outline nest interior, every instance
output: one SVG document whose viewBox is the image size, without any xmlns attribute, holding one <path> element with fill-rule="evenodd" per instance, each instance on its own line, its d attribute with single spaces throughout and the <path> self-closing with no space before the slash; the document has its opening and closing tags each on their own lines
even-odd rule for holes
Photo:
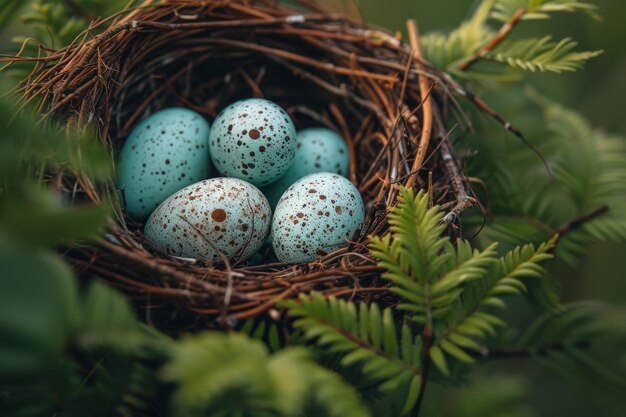
<svg viewBox="0 0 626 417">
<path fill-rule="evenodd" d="M 68 47 L 46 54 L 26 83 L 27 97 L 41 99 L 42 111 L 87 125 L 94 125 L 114 157 L 133 126 L 144 117 L 166 106 L 187 106 L 212 120 L 223 107 L 240 98 L 265 96 L 288 110 L 298 128 L 323 125 L 343 133 L 351 156 L 350 179 L 359 189 L 366 204 L 366 224 L 350 245 L 307 264 L 289 265 L 273 263 L 270 256 L 263 265 L 234 264 L 228 268 L 175 259 L 155 251 L 141 233 L 142 225 L 127 218 L 119 210 L 104 239 L 67 248 L 66 255 L 77 270 L 102 278 L 132 294 L 152 322 L 184 318 L 190 325 L 235 324 L 237 320 L 274 312 L 275 301 L 313 290 L 358 300 L 374 298 L 392 303 L 392 297 L 366 247 L 368 235 L 386 232 L 386 209 L 396 203 L 397 184 L 427 189 L 433 203 L 442 205 L 449 212 L 445 219 L 452 234 L 459 232 L 454 226 L 460 212 L 475 202 L 466 193 L 446 126 L 463 122 L 453 95 L 454 82 L 421 60 L 415 27 L 408 25 L 412 47 L 388 33 L 338 15 L 328 13 L 313 4 L 297 7 L 281 6 L 272 1 L 212 1 L 188 0 L 145 5 L 92 25 L 100 31 L 98 35 L 87 34 Z M 75 197 L 100 202 L 105 195 L 115 199 L 113 185 L 102 186 L 64 172 L 64 188 Z"/>
</svg>

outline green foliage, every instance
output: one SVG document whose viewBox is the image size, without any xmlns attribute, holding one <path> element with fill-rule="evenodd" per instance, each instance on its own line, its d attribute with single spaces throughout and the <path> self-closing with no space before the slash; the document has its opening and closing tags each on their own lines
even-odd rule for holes
<svg viewBox="0 0 626 417">
<path fill-rule="evenodd" d="M 527 290 L 524 280 L 542 278 L 544 271 L 538 264 L 552 257 L 547 253 L 554 246 L 554 240 L 539 246 L 536 250 L 531 244 L 516 248 L 502 257 L 483 279 L 472 283 L 464 293 L 462 314 L 452 320 L 452 326 L 441 334 L 435 342 L 432 349 L 438 359 L 440 368 L 447 369 L 443 356 L 443 351 L 462 361 L 471 363 L 475 360 L 463 350 L 481 351 L 481 347 L 475 340 L 484 340 L 496 334 L 498 328 L 506 328 L 506 323 L 496 316 L 495 311 L 506 308 L 503 296 L 524 294 Z"/>
<path fill-rule="evenodd" d="M 495 0 L 491 16 L 495 19 L 504 22 L 508 22 L 515 13 L 521 9 L 526 10 L 522 18 L 527 20 L 546 19 L 550 19 L 550 14 L 558 12 L 582 12 L 587 14 L 594 18 L 599 18 L 597 11 L 597 6 L 585 1 L 571 0 Z"/>
<path fill-rule="evenodd" d="M 591 394 L 598 401 L 617 401 L 626 404 L 623 394 L 626 390 L 626 377 L 609 368 L 596 359 L 588 352 L 590 340 L 594 340 L 606 333 L 607 329 L 601 318 L 601 313 L 606 307 L 598 303 L 582 302 L 568 305 L 563 308 L 555 309 L 547 312 L 537 318 L 520 341 L 519 345 L 529 349 L 534 359 L 541 364 L 563 378 L 565 382 L 579 389 L 587 395 Z"/>
<path fill-rule="evenodd" d="M 572 72 L 582 68 L 585 62 L 601 54 L 601 51 L 572 52 L 577 45 L 571 38 L 565 38 L 558 42 L 552 41 L 552 36 L 545 36 L 541 38 L 535 38 L 504 42 L 491 52 L 485 54 L 484 58 L 505 64 L 512 68 L 532 72 L 551 72 L 555 73 Z"/>
<path fill-rule="evenodd" d="M 245 321 L 239 330 L 242 333 L 248 335 L 253 338 L 263 341 L 267 346 L 271 352 L 275 352 L 281 349 L 284 345 L 280 335 L 280 328 L 278 324 L 267 320 L 251 318 Z M 297 337 L 297 335 L 290 335 L 290 339 Z"/>
<path fill-rule="evenodd" d="M 241 334 L 206 333 L 198 336 L 189 337 L 174 345 L 172 351 L 173 358 L 164 369 L 164 378 L 179 385 L 173 397 L 175 416 L 209 415 L 214 416 L 296 416 L 309 415 L 314 416 L 359 417 L 369 415 L 359 402 L 353 390 L 335 374 L 315 364 L 308 356 L 306 350 L 298 348 L 288 348 L 270 356 L 266 346 Z"/>
<path fill-rule="evenodd" d="M 145 405 L 143 401 L 150 395 L 155 379 L 142 362 L 152 356 L 150 345 L 155 342 L 155 336 L 137 321 L 126 299 L 101 283 L 93 283 L 82 295 L 71 270 L 49 250 L 47 246 L 91 237 L 100 232 L 110 212 L 105 203 L 101 206 L 79 205 L 66 201 L 47 184 L 49 173 L 56 173 L 55 181 L 62 185 L 60 173 L 67 171 L 79 176 L 88 175 L 97 183 L 110 177 L 109 157 L 91 135 L 81 134 L 52 125 L 42 125 L 35 115 L 26 111 L 15 113 L 16 104 L 4 98 L 0 102 L 0 315 L 0 414 L 10 416 L 50 415 L 61 409 L 68 416 L 123 414 L 136 407 Z"/>
<path fill-rule="evenodd" d="M 494 154 L 502 151 L 497 147 L 482 140 L 472 142 L 472 146 L 480 150 L 478 156 L 470 162 L 470 172 L 484 180 L 489 191 L 489 198 L 484 200 L 488 204 L 489 212 L 487 224 L 479 238 L 485 242 L 498 241 L 515 245 L 529 241 L 539 243 L 566 226 L 561 232 L 566 233 L 559 241 L 556 251 L 557 258 L 572 265 L 577 264 L 587 245 L 593 242 L 622 242 L 626 240 L 626 147 L 624 139 L 606 134 L 593 128 L 578 114 L 533 93 L 529 93 L 543 109 L 538 125 L 542 127 L 534 136 L 544 138 L 538 145 L 553 170 L 552 178 L 541 169 L 541 163 L 528 154 L 523 146 L 508 145 L 506 158 L 495 158 Z M 573 224 L 567 227 L 571 221 L 594 212 L 604 205 L 608 206 L 609 212 L 580 225 Z M 467 224 L 481 225 L 484 219 L 481 213 L 466 218 Z"/>
<path fill-rule="evenodd" d="M 530 245 L 518 248 L 499 258 L 493 245 L 484 251 L 473 250 L 467 241 L 459 241 L 455 247 L 449 239 L 441 236 L 444 227 L 441 223 L 443 213 L 436 207 L 428 210 L 428 197 L 422 192 L 415 195 L 411 189 L 400 188 L 397 206 L 389 209 L 389 233 L 381 238 L 372 236 L 370 248 L 384 270 L 383 277 L 396 285 L 390 289 L 402 299 L 396 307 L 396 311 L 405 311 L 404 322 L 399 329 L 391 309 L 387 308 L 381 311 L 377 305 L 355 304 L 333 298 L 326 299 L 317 293 L 286 303 L 290 316 L 298 318 L 293 325 L 325 352 L 339 355 L 339 372 L 349 372 L 352 366 L 358 365 L 361 375 L 358 379 L 364 387 L 376 387 L 376 396 L 389 396 L 399 390 L 406 390 L 402 397 L 406 399 L 398 415 L 407 415 L 416 405 L 420 388 L 425 383 L 424 362 L 431 360 L 442 374 L 450 375 L 449 362 L 472 363 L 476 355 L 484 349 L 485 340 L 507 325 L 494 313 L 505 306 L 504 296 L 526 292 L 524 281 L 540 279 L 544 271 L 538 264 L 552 257 L 548 253 L 555 241 L 540 245 L 537 249 Z"/>
<path fill-rule="evenodd" d="M 97 283 L 91 285 L 85 294 L 79 294 L 76 282 L 69 268 L 54 257 L 42 250 L 26 250 L 4 241 L 0 243 L 0 261 L 3 271 L 0 283 L 0 341 L 0 413 L 7 416 L 48 415 L 60 409 L 68 416 L 100 415 L 105 416 L 131 408 L 143 403 L 153 389 L 155 377 L 146 371 L 146 367 L 141 361 L 152 356 L 150 347 L 159 340 L 136 320 L 126 299 L 103 284 Z M 97 409 L 92 408 L 94 403 L 99 405 Z"/>
<path fill-rule="evenodd" d="M 20 0 L 5 0 L 0 7 L 0 27 L 19 12 L 21 21 L 27 25 L 33 31 L 30 35 L 43 44 L 50 47 L 62 47 L 69 44 L 88 28 L 90 23 L 101 17 L 106 16 L 139 2 L 135 0 L 112 0 L 107 1 L 99 0 L 61 0 L 57 1 L 35 0 L 24 1 Z M 23 36 L 14 40 L 20 43 L 24 42 L 27 38 Z"/>
<path fill-rule="evenodd" d="M 554 42 L 551 36 L 498 41 L 493 48 L 484 49 L 488 44 L 502 36 L 488 24 L 491 19 L 508 23 L 515 13 L 523 12 L 521 20 L 548 19 L 553 12 L 584 12 L 596 17 L 596 7 L 587 3 L 575 1 L 547 0 L 483 0 L 472 17 L 448 34 L 434 33 L 424 36 L 422 40 L 425 55 L 431 63 L 456 75 L 472 79 L 509 80 L 519 78 L 519 71 L 563 73 L 575 71 L 583 67 L 586 61 L 600 55 L 603 51 L 591 51 L 575 52 L 577 43 L 569 38 Z M 462 68 L 462 64 L 476 57 L 479 62 L 467 70 Z"/>
<path fill-rule="evenodd" d="M 408 312 L 410 320 L 434 332 L 434 340 L 430 349 L 430 357 L 439 370 L 446 375 L 450 374 L 447 355 L 461 362 L 470 363 L 475 362 L 468 350 L 480 351 L 481 347 L 475 339 L 484 339 L 489 335 L 495 335 L 497 327 L 505 327 L 505 323 L 494 314 L 481 309 L 503 308 L 505 304 L 501 297 L 505 295 L 517 295 L 527 290 L 521 279 L 530 278 L 541 278 L 544 270 L 537 264 L 551 257 L 547 253 L 553 245 L 554 241 L 541 245 L 537 250 L 531 245 L 515 249 L 498 260 L 495 243 L 481 252 L 472 248 L 467 241 L 458 241 L 455 247 L 449 239 L 440 237 L 444 227 L 441 221 L 443 214 L 438 208 L 427 209 L 428 197 L 422 191 L 416 195 L 410 189 L 399 189 L 398 205 L 390 209 L 389 217 L 390 233 L 382 238 L 372 236 L 370 245 L 372 254 L 379 260 L 379 265 L 386 270 L 382 277 L 398 285 L 391 290 L 405 299 L 397 308 Z"/>
<path fill-rule="evenodd" d="M 470 19 L 462 23 L 456 28 L 448 33 L 436 32 L 427 34 L 423 36 L 421 42 L 425 57 L 434 65 L 439 68 L 447 70 L 453 70 L 481 47 L 485 42 L 485 40 L 490 38 L 494 35 L 494 31 L 486 25 L 492 5 L 491 1 L 483 1 Z"/>
<path fill-rule="evenodd" d="M 415 336 L 406 323 L 398 332 L 391 310 L 387 308 L 381 312 L 377 305 L 355 304 L 333 298 L 326 299 L 314 292 L 311 296 L 302 295 L 297 302 L 290 302 L 286 304 L 292 317 L 298 318 L 294 325 L 303 331 L 306 338 L 312 340 L 325 351 L 342 354 L 340 365 L 347 368 L 356 363 L 361 364 L 363 377 L 362 384 L 367 385 L 375 384 L 380 392 L 387 393 L 408 385 L 410 387 L 401 411 L 403 416 L 414 408 L 422 382 L 421 365 L 421 338 Z"/>
<path fill-rule="evenodd" d="M 105 201 L 99 206 L 71 205 L 58 194 L 51 191 L 44 181 L 45 176 L 54 170 L 57 174 L 63 171 L 71 172 L 80 176 L 89 176 L 94 182 L 104 181 L 111 176 L 110 162 L 103 148 L 92 135 L 62 129 L 56 125 L 43 126 L 38 122 L 34 114 L 26 112 L 14 116 L 15 103 L 3 98 L 0 102 L 0 125 L 2 129 L 0 136 L 0 234 L 10 235 L 14 239 L 30 244 L 43 245 L 58 243 L 71 239 L 86 238 L 100 232 L 103 224 L 109 216 L 110 209 Z M 60 182 L 61 177 L 55 179 Z"/>
<path fill-rule="evenodd" d="M 425 404 L 423 415 L 432 415 L 444 417 L 536 417 L 540 415 L 527 400 L 532 386 L 531 382 L 519 374 L 505 373 L 492 375 L 479 371 L 472 375 L 472 379 L 461 387 L 450 387 L 444 390 L 430 391 L 431 395 L 434 399 Z"/>
</svg>

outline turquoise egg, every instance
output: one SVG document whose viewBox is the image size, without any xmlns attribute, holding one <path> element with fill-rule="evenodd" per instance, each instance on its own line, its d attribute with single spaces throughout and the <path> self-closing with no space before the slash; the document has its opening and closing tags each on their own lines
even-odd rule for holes
<svg viewBox="0 0 626 417">
<path fill-rule="evenodd" d="M 320 254 L 332 252 L 347 245 L 347 239 L 352 239 L 360 229 L 364 221 L 364 207 L 362 199 L 356 187 L 346 178 L 334 173 L 315 173 L 302 178 L 289 187 L 278 202 L 273 218 L 271 232 L 274 251 L 279 261 L 291 263 L 312 261 Z"/>
<path fill-rule="evenodd" d="M 125 142 L 120 153 L 117 168 L 117 179 L 116 184 L 121 193 L 126 213 L 131 217 L 142 220 L 148 217 L 157 206 L 174 193 L 188 185 L 207 178 L 211 169 L 208 141 L 210 129 L 209 123 L 199 114 L 186 108 L 168 108 L 155 113 L 138 124 L 133 130 Z"/>
<path fill-rule="evenodd" d="M 288 187 L 301 178 L 312 173 L 323 172 L 331 172 L 347 177 L 349 172 L 349 155 L 346 143 L 338 133 L 326 128 L 308 128 L 297 132 L 296 149 L 294 162 L 284 175 L 275 182 L 262 189 L 273 209 L 282 195 Z"/>
<path fill-rule="evenodd" d="M 162 250 L 172 256 L 200 259 L 214 263 L 222 263 L 224 258 L 231 260 L 245 260 L 262 247 L 269 231 L 271 220 L 271 210 L 265 196 L 254 186 L 244 181 L 233 178 L 212 178 L 188 186 L 171 196 L 154 211 L 147 222 L 144 231 L 146 237 Z"/>
<path fill-rule="evenodd" d="M 296 147 L 296 130 L 288 114 L 279 105 L 264 99 L 246 99 L 234 103 L 225 108 L 216 118 L 211 129 L 209 145 L 212 161 L 219 172 L 225 176 L 242 179 L 258 186 L 265 186 L 276 180 L 285 173 L 292 163 Z"/>
</svg>

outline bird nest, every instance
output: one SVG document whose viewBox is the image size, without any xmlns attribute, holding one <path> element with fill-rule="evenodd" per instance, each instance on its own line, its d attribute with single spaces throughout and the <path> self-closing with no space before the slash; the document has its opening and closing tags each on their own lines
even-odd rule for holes
<svg viewBox="0 0 626 417">
<path fill-rule="evenodd" d="M 67 248 L 63 253 L 80 274 L 99 277 L 131 294 L 153 323 L 177 319 L 181 326 L 232 325 L 239 320 L 267 314 L 276 319 L 281 316 L 275 302 L 312 291 L 359 300 L 395 301 L 367 247 L 368 236 L 385 234 L 387 209 L 396 203 L 398 185 L 426 189 L 432 204 L 438 204 L 448 212 L 444 219 L 451 234 L 459 235 L 458 215 L 476 201 L 468 196 L 449 137 L 451 126 L 468 126 L 454 98 L 460 95 L 482 104 L 458 86 L 450 77 L 429 66 L 421 57 L 416 25 L 408 24 L 410 44 L 386 32 L 340 15 L 325 12 L 314 4 L 295 6 L 278 5 L 273 0 L 188 0 L 151 3 L 93 24 L 91 30 L 66 48 L 50 51 L 36 59 L 37 67 L 26 81 L 27 98 L 40 99 L 42 112 L 93 127 L 114 157 L 132 128 L 147 115 L 167 106 L 189 107 L 212 120 L 223 107 L 243 97 L 267 97 L 287 109 L 297 127 L 324 126 L 342 133 L 351 155 L 349 177 L 363 195 L 367 218 L 361 232 L 344 248 L 304 264 L 279 264 L 269 255 L 261 265 L 234 264 L 227 267 L 171 257 L 157 251 L 143 235 L 142 225 L 125 216 L 120 208 L 101 239 Z M 114 184 L 98 185 L 86 178 L 62 174 L 63 189 L 75 199 L 86 199 L 100 204 L 115 194 Z"/>
</svg>

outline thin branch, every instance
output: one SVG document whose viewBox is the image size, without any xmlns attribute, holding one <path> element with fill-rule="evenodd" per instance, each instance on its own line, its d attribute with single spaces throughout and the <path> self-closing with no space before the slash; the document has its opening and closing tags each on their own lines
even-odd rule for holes
<svg viewBox="0 0 626 417">
<path fill-rule="evenodd" d="M 474 53 L 475 54 L 462 63 L 457 66 L 457 70 L 462 71 L 466 71 L 480 59 L 493 50 L 505 40 L 519 23 L 527 11 L 523 8 L 519 8 L 512 16 L 508 22 L 503 25 L 491 41 Z"/>
<path fill-rule="evenodd" d="M 562 352 L 566 351 L 569 347 L 573 347 L 581 349 L 588 349 L 592 344 L 588 341 L 582 341 L 567 345 L 561 342 L 556 342 L 542 347 L 532 348 L 500 349 L 494 349 L 484 348 L 477 352 L 475 351 L 469 353 L 474 357 L 480 359 L 522 359 L 530 357 L 534 355 L 544 355 L 551 351 Z"/>
<path fill-rule="evenodd" d="M 428 85 L 428 80 L 423 76 L 419 76 L 419 85 L 420 95 L 423 101 L 422 106 L 422 129 L 417 154 L 410 172 L 418 173 L 423 164 L 430 141 L 432 129 L 433 116 L 432 105 L 432 100 L 429 91 L 432 87 Z M 412 51 L 417 63 L 423 62 L 423 54 L 422 54 L 418 27 L 415 20 L 409 19 L 407 22 L 407 28 Z M 414 185 L 416 178 L 414 174 L 407 181 L 407 187 Z"/>
<path fill-rule="evenodd" d="M 579 229 L 586 224 L 605 214 L 609 212 L 610 209 L 608 205 L 603 205 L 592 211 L 586 214 L 573 219 L 556 229 L 554 233 L 559 235 L 561 238 L 566 235 L 574 231 Z"/>
</svg>

